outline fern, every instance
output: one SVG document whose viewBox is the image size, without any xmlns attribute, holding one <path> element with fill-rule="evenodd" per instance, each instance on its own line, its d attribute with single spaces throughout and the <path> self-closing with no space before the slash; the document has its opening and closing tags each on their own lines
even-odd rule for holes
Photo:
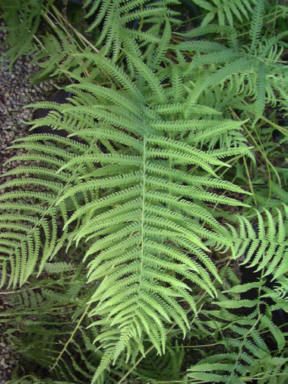
<svg viewBox="0 0 288 384">
<path fill-rule="evenodd" d="M 101 198 L 94 201 L 90 200 L 72 215 L 66 225 L 71 224 L 82 216 L 82 224 L 78 228 L 75 240 L 90 239 L 91 244 L 83 260 L 88 260 L 88 276 L 90 281 L 103 280 L 91 299 L 92 309 L 90 315 L 101 314 L 103 320 L 95 321 L 95 325 L 99 323 L 107 329 L 107 339 L 102 335 L 98 338 L 103 343 L 112 343 L 117 339 L 115 346 L 114 359 L 127 347 L 130 339 L 140 341 L 146 332 L 158 352 L 163 353 L 165 346 L 165 325 L 175 320 L 185 335 L 188 323 L 185 314 L 173 295 L 188 302 L 192 309 L 196 310 L 188 285 L 175 278 L 176 274 L 206 290 L 211 295 L 215 294 L 209 272 L 217 278 L 217 272 L 205 254 L 207 247 L 203 242 L 204 238 L 221 240 L 215 225 L 209 230 L 213 217 L 197 215 L 203 210 L 197 201 L 211 201 L 215 203 L 240 204 L 230 198 L 225 198 L 201 189 L 201 178 L 189 181 L 189 175 L 179 171 L 171 172 L 171 164 L 193 167 L 211 175 L 211 184 L 218 188 L 235 190 L 235 186 L 216 180 L 213 165 L 224 165 L 217 157 L 175 139 L 180 121 L 167 121 L 145 106 L 144 96 L 125 80 L 123 84 L 127 85 L 128 95 L 122 94 L 120 101 L 122 107 L 120 115 L 117 108 L 118 100 L 109 105 L 109 114 L 104 113 L 105 109 L 99 108 L 95 101 L 99 99 L 99 89 L 82 85 L 71 87 L 78 97 L 84 97 L 82 90 L 89 89 L 89 93 L 95 96 L 94 106 L 89 108 L 80 106 L 68 107 L 64 113 L 80 116 L 84 119 L 88 115 L 99 120 L 96 136 L 101 135 L 101 127 L 105 128 L 113 148 L 119 147 L 122 134 L 128 135 L 130 141 L 134 138 L 134 152 L 128 156 L 126 147 L 116 153 L 87 156 L 80 156 L 68 162 L 62 169 L 73 169 L 76 164 L 92 168 L 96 162 L 107 172 L 94 171 L 93 178 L 85 178 L 84 182 L 67 190 L 60 199 L 59 203 L 92 191 Z M 134 102 L 133 113 L 122 108 L 125 102 L 128 107 L 131 102 L 129 94 L 138 95 Z M 163 137 L 165 131 L 169 132 L 170 125 L 175 128 L 174 139 Z M 95 127 L 83 131 L 85 137 L 94 135 Z M 209 226 L 204 231 L 199 225 L 198 220 L 203 220 Z M 107 129 L 112 123 L 117 130 L 109 135 Z M 116 79 L 122 79 L 117 67 L 113 67 Z M 161 98 L 161 91 L 157 88 L 154 93 L 154 98 Z M 125 165 L 125 173 L 123 168 L 115 167 L 115 171 L 111 174 L 114 164 Z M 106 89 L 105 96 L 111 93 L 110 100 L 113 100 L 113 90 Z M 188 213 L 193 205 L 196 217 Z M 161 238 L 160 244 L 154 236 L 156 232 Z M 195 261 L 184 254 L 194 254 Z M 207 185 L 208 179 L 203 179 L 203 185 Z M 192 195 L 196 200 L 190 202 Z M 204 128 L 205 122 L 199 121 Z M 193 121 L 188 125 L 193 127 Z M 171 244 L 166 241 L 171 238 Z M 181 134 L 185 133 L 181 127 Z M 77 134 L 82 137 L 81 131 Z M 183 179 L 187 185 L 183 185 Z"/>
<path fill-rule="evenodd" d="M 260 39 L 260 35 L 262 28 L 263 24 L 264 6 L 265 8 L 264 1 L 265 0 L 261 0 L 259 1 L 258 1 L 256 6 L 255 9 L 255 13 L 252 20 L 251 28 L 250 32 L 251 44 L 251 50 L 253 51 L 256 47 L 256 46 Z"/>
<path fill-rule="evenodd" d="M 33 79 L 57 78 L 69 95 L 65 103 L 39 102 L 29 107 L 48 110 L 48 115 L 30 122 L 32 133 L 11 145 L 14 155 L 8 162 L 11 166 L 0 188 L 0 288 L 9 306 L 0 316 L 0 323 L 9 324 L 7 335 L 21 357 L 11 383 L 107 384 L 176 382 L 191 383 L 287 383 L 287 251 L 285 189 L 287 182 L 285 166 L 286 116 L 288 91 L 286 62 L 287 34 L 283 26 L 288 8 L 265 1 L 239 0 L 152 1 L 148 0 L 86 0 L 82 6 L 70 6 L 61 14 L 62 2 L 41 3 L 17 2 L 23 8 L 6 9 L 4 16 L 12 40 L 17 38 L 12 33 L 17 19 L 25 41 L 18 54 L 29 49 L 40 69 Z M 41 33 L 35 35 L 41 17 Z"/>
<path fill-rule="evenodd" d="M 195 4 L 203 9 L 207 13 L 205 17 L 203 18 L 202 25 L 206 25 L 212 22 L 217 17 L 218 25 L 234 25 L 236 21 L 242 23 L 246 20 L 250 18 L 250 16 L 253 11 L 253 7 L 257 1 L 253 0 L 208 0 L 192 0 Z"/>
<path fill-rule="evenodd" d="M 261 39 L 261 34 L 264 18 L 264 2 L 260 1 L 256 5 L 250 30 L 250 44 L 242 44 L 233 38 L 232 47 L 227 47 L 227 45 L 203 40 L 197 41 L 186 41 L 179 44 L 178 49 L 183 50 L 187 50 L 190 54 L 194 54 L 194 58 L 186 70 L 186 75 L 189 77 L 192 71 L 198 68 L 202 68 L 197 81 L 191 88 L 191 92 L 188 103 L 206 103 L 208 90 L 214 90 L 220 87 L 222 95 L 227 93 L 227 100 L 237 98 L 240 93 L 242 102 L 236 99 L 235 106 L 248 111 L 259 118 L 264 114 L 265 105 L 270 104 L 275 105 L 280 102 L 284 105 L 286 104 L 282 96 L 287 94 L 285 77 L 286 67 L 282 65 L 281 60 L 283 43 L 280 36 L 274 36 L 270 38 Z M 220 33 L 223 31 L 219 27 L 212 25 L 208 27 L 200 27 L 195 30 L 184 35 L 189 39 L 212 33 Z M 280 76 L 283 84 L 280 97 L 278 92 L 279 86 L 274 83 L 274 77 Z M 206 69 L 203 74 L 203 66 L 210 65 L 211 72 Z M 237 37 L 237 29 L 230 33 Z M 228 32 L 224 28 L 225 37 Z M 246 98 L 245 105 L 241 105 Z M 252 99 L 255 103 L 250 103 Z"/>
<path fill-rule="evenodd" d="M 34 62 L 39 63 L 40 68 L 38 72 L 33 76 L 33 81 L 38 81 L 46 78 L 49 76 L 59 76 L 63 75 L 63 72 L 74 68 L 77 63 L 75 55 L 78 51 L 79 47 L 77 43 L 69 37 L 68 37 L 66 33 L 60 29 L 53 35 L 50 34 L 43 37 L 40 44 L 36 46 L 36 53 L 34 56 Z M 43 44 L 45 48 L 43 50 Z M 86 70 L 83 68 L 83 72 Z"/>
<path fill-rule="evenodd" d="M 79 270 L 74 270 L 70 277 L 63 275 L 63 268 L 55 263 L 53 270 L 49 274 L 49 279 L 36 280 L 28 287 L 20 291 L 11 293 L 8 297 L 9 308 L 3 314 L 8 320 L 14 318 L 16 323 L 19 327 L 17 332 L 10 334 L 10 339 L 28 363 L 36 364 L 42 368 L 37 379 L 35 369 L 35 377 L 25 376 L 20 380 L 16 379 L 9 382 L 13 383 L 27 382 L 68 383 L 84 383 L 92 377 L 101 356 L 93 343 L 97 330 L 87 330 L 84 324 L 76 327 L 83 312 L 83 306 L 87 299 L 87 290 L 85 286 L 85 279 Z M 43 369 L 49 369 L 58 360 L 57 368 L 49 376 L 43 373 Z M 27 319 L 27 313 L 34 318 L 33 322 Z M 69 335 L 75 333 L 75 339 L 70 340 Z M 81 365 L 76 358 L 77 355 L 81 356 Z M 29 338 L 30 342 L 28 347 L 25 341 Z M 70 320 L 66 321 L 66 315 L 70 315 Z M 98 383 L 104 383 L 102 378 Z M 57 278 L 55 273 L 57 270 Z"/>
<path fill-rule="evenodd" d="M 256 272 L 261 271 L 264 276 L 272 275 L 272 280 L 281 278 L 288 272 L 286 255 L 287 249 L 287 238 L 285 221 L 287 213 L 287 208 L 285 207 L 284 213 L 280 210 L 275 210 L 275 218 L 267 209 L 263 214 L 257 213 L 257 224 L 256 229 L 253 224 L 244 217 L 239 217 L 239 232 L 231 227 L 231 231 L 233 248 L 232 247 L 234 258 L 243 257 L 243 263 L 250 267 L 256 267 Z"/>
<path fill-rule="evenodd" d="M 8 0 L 2 0 L 0 5 L 7 28 L 8 35 L 7 37 L 9 48 L 7 54 L 12 63 L 20 56 L 28 53 L 33 45 L 33 36 L 39 27 L 41 16 L 42 8 L 44 8 L 44 3 L 41 1 L 29 0 L 25 1 L 21 0 L 17 0 L 12 2 Z"/>
<path fill-rule="evenodd" d="M 136 54 L 145 56 L 149 54 L 147 45 L 150 45 L 149 50 L 155 52 L 155 49 L 151 49 L 151 46 L 159 46 L 158 57 L 152 58 L 156 64 L 166 51 L 170 41 L 171 29 L 170 23 L 174 21 L 172 16 L 176 13 L 168 8 L 178 1 L 162 1 L 158 3 L 148 0 L 138 0 L 130 2 L 110 0 L 106 2 L 86 0 L 83 5 L 87 11 L 86 17 L 94 20 L 90 22 L 88 32 L 92 32 L 97 37 L 96 46 L 101 46 L 105 55 L 112 53 L 114 60 L 118 59 L 124 49 L 134 55 Z M 144 47 L 146 47 L 146 53 L 143 52 Z M 94 33 L 98 30 L 99 34 Z M 150 61 L 151 66 L 153 61 Z"/>
<path fill-rule="evenodd" d="M 155 383 L 160 380 L 175 381 L 184 381 L 181 373 L 184 360 L 184 351 L 181 347 L 176 345 L 172 345 L 167 351 L 165 355 L 160 357 L 156 353 L 152 353 L 145 358 L 140 365 L 135 374 L 144 380 L 154 380 Z"/>
<path fill-rule="evenodd" d="M 210 320 L 206 323 L 217 341 L 218 349 L 215 354 L 210 354 L 196 363 L 188 369 L 187 378 L 189 383 L 242 383 L 247 381 L 260 380 L 265 383 L 284 382 L 287 378 L 287 359 L 283 350 L 285 346 L 285 336 L 281 329 L 273 322 L 273 314 L 276 308 L 272 306 L 271 311 L 265 300 L 265 287 L 264 280 L 243 284 L 228 270 L 225 280 L 229 285 L 216 302 L 218 308 L 205 311 Z M 276 353 L 271 347 L 271 343 L 275 344 Z M 245 311 L 246 317 L 239 311 Z M 256 291 L 253 298 L 252 291 Z M 269 340 L 270 350 L 268 346 L 267 340 Z M 218 329 L 220 333 L 217 339 Z"/>
<path fill-rule="evenodd" d="M 100 282 L 90 299 L 90 316 L 94 318 L 93 326 L 101 326 L 102 332 L 96 339 L 107 351 L 102 362 L 105 366 L 111 359 L 116 360 L 125 350 L 131 358 L 131 351 L 139 348 L 147 336 L 160 355 L 165 351 L 167 326 L 174 320 L 185 336 L 190 326 L 181 302 L 186 302 L 194 312 L 198 310 L 191 294 L 191 285 L 202 289 L 212 296 L 217 295 L 211 279 L 219 279 L 216 268 L 207 254 L 207 242 L 223 242 L 221 228 L 211 213 L 204 207 L 206 202 L 215 204 L 242 205 L 235 199 L 208 190 L 210 186 L 219 191 L 244 192 L 233 184 L 219 180 L 213 168 L 225 166 L 217 152 L 207 152 L 181 140 L 187 131 L 201 125 L 201 130 L 210 129 L 209 121 L 193 119 L 182 125 L 183 119 L 169 117 L 170 106 L 165 99 L 165 91 L 160 84 L 152 86 L 154 75 L 147 69 L 143 76 L 147 86 L 143 91 L 112 63 L 98 55 L 95 59 L 99 67 L 124 88 L 117 90 L 118 99 L 113 89 L 92 86 L 84 83 L 68 87 L 75 95 L 74 101 L 51 112 L 47 117 L 35 122 L 34 126 L 56 122 L 53 127 L 61 128 L 64 120 L 69 132 L 77 136 L 77 141 L 53 135 L 32 135 L 13 147 L 26 149 L 28 153 L 15 157 L 19 160 L 37 162 L 37 166 L 22 166 L 11 173 L 29 173 L 32 177 L 8 181 L 2 188 L 25 188 L 17 192 L 6 192 L 1 198 L 5 212 L 13 212 L 14 204 L 7 205 L 11 198 L 17 198 L 17 210 L 20 202 L 27 213 L 26 220 L 30 219 L 30 205 L 26 199 L 35 197 L 35 192 L 24 191 L 27 184 L 43 188 L 46 192 L 38 192 L 36 199 L 40 199 L 40 204 L 33 203 L 33 207 L 41 212 L 40 218 L 22 234 L 20 226 L 5 226 L 6 232 L 2 235 L 5 239 L 17 236 L 16 245 L 9 248 L 7 260 L 10 285 L 23 284 L 38 264 L 38 275 L 43 267 L 67 241 L 88 241 L 88 248 L 83 258 L 88 264 L 88 283 Z M 64 231 L 56 243 L 57 212 L 61 213 L 61 221 Z M 232 121 L 222 121 L 226 130 L 238 128 Z M 169 114 L 161 116 L 157 111 L 161 106 L 164 101 Z M 92 135 L 95 139 L 90 146 L 81 142 L 90 141 Z M 37 248 L 42 232 L 45 237 Z M 106 146 L 106 151 L 98 152 L 102 145 Z M 38 231 L 35 239 L 32 234 L 35 227 Z M 94 379 L 101 373 L 101 364 Z M 35 250 L 27 253 L 27 247 Z M 45 162 L 46 168 L 38 165 Z"/>
<path fill-rule="evenodd" d="M 62 138 L 57 135 L 32 135 L 31 136 L 17 141 L 13 148 L 25 148 L 30 152 L 14 156 L 8 161 L 30 162 L 8 172 L 7 175 L 16 175 L 17 179 L 12 179 L 1 185 L 1 189 L 8 191 L 1 195 L 1 232 L 0 239 L 3 271 L 2 276 L 2 287 L 7 282 L 8 286 L 13 287 L 24 284 L 37 267 L 39 275 L 44 267 L 45 263 L 54 257 L 64 244 L 67 237 L 67 232 L 63 231 L 59 239 L 59 229 L 63 222 L 67 222 L 67 207 L 64 203 L 56 207 L 57 199 L 73 179 L 73 174 L 67 172 L 57 175 L 57 171 L 68 159 L 90 148 L 72 140 Z M 25 178 L 20 178 L 21 174 L 30 176 Z"/>
</svg>

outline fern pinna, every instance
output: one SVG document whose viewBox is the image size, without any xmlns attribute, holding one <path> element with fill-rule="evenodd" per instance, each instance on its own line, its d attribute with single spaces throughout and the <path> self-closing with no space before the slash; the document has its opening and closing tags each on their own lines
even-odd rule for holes
<svg viewBox="0 0 288 384">
<path fill-rule="evenodd" d="M 83 81 L 68 88 L 75 95 L 69 104 L 48 106 L 53 109 L 47 117 L 35 121 L 34 125 L 53 125 L 55 129 L 65 127 L 71 138 L 63 138 L 56 135 L 34 134 L 13 147 L 25 147 L 29 153 L 17 156 L 17 160 L 30 161 L 29 166 L 23 165 L 10 172 L 15 175 L 27 174 L 31 177 L 8 181 L 2 188 L 14 188 L 13 192 L 8 191 L 1 196 L 1 208 L 9 223 L 1 235 L 4 265 L 8 264 L 7 272 L 2 274 L 3 279 L 7 276 L 9 285 L 23 284 L 38 264 L 39 273 L 47 261 L 52 259 L 61 246 L 86 242 L 87 248 L 83 258 L 87 265 L 87 282 L 95 285 L 95 290 L 89 301 L 89 314 L 94 320 L 93 325 L 103 329 L 96 339 L 107 352 L 95 378 L 110 360 L 115 360 L 125 350 L 128 357 L 143 348 L 143 338 L 148 337 L 160 355 L 165 351 L 167 327 L 174 321 L 185 335 L 190 325 L 183 305 L 185 301 L 197 314 L 193 293 L 198 287 L 212 296 L 217 295 L 212 281 L 219 278 L 217 270 L 209 255 L 209 244 L 226 244 L 221 227 L 206 204 L 242 205 L 236 199 L 223 194 L 243 193 L 242 189 L 218 177 L 215 170 L 227 166 L 223 161 L 223 153 L 217 149 L 208 151 L 189 144 L 183 139 L 191 131 L 195 136 L 208 130 L 217 132 L 222 124 L 227 129 L 241 129 L 241 124 L 217 118 L 194 117 L 192 112 L 188 120 L 184 118 L 185 108 L 169 103 L 169 94 L 174 92 L 170 85 L 165 87 L 154 82 L 153 74 L 147 67 L 145 77 L 132 81 L 117 67 L 99 54 L 92 58 L 99 69 L 114 80 L 117 90 Z M 22 219 L 32 225 L 13 225 L 13 220 L 23 214 Z M 44 191 L 36 193 L 28 190 L 34 185 Z M 146 82 L 140 89 L 136 84 Z"/>
<path fill-rule="evenodd" d="M 273 214 L 267 210 L 262 214 L 256 210 L 257 223 L 255 226 L 244 216 L 239 216 L 239 229 L 231 227 L 231 239 L 232 245 L 231 247 L 234 258 L 241 258 L 243 264 L 250 268 L 255 268 L 255 272 L 261 272 L 264 277 L 271 276 L 271 280 L 276 282 L 284 278 L 288 271 L 288 257 L 287 252 L 288 248 L 286 219 L 287 215 L 287 205 L 283 210 L 277 209 Z"/>
</svg>

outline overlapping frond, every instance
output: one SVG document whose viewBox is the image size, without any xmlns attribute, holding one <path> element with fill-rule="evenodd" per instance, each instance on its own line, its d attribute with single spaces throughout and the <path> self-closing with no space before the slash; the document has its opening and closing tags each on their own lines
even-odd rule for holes
<svg viewBox="0 0 288 384">
<path fill-rule="evenodd" d="M 285 354 L 285 333 L 275 322 L 279 308 L 275 305 L 271 305 L 267 300 L 265 280 L 254 281 L 247 283 L 242 283 L 234 274 L 233 281 L 229 282 L 229 276 L 230 272 L 226 277 L 225 281 L 228 285 L 216 302 L 217 305 L 215 309 L 204 311 L 204 316 L 208 316 L 207 325 L 207 335 L 209 342 L 212 334 L 218 349 L 215 354 L 210 354 L 193 365 L 188 369 L 187 376 L 188 383 L 242 383 L 254 380 L 269 384 L 287 381 L 287 358 Z M 216 332 L 221 328 L 221 338 Z"/>
<path fill-rule="evenodd" d="M 286 219 L 287 217 L 287 208 L 285 207 L 284 211 L 279 209 L 275 210 L 274 214 L 265 209 L 263 213 L 257 212 L 257 221 L 255 225 L 245 217 L 239 217 L 239 229 L 231 228 L 233 254 L 235 258 L 241 258 L 244 264 L 251 268 L 255 268 L 256 272 L 261 272 L 265 276 L 272 275 L 272 280 L 279 279 L 287 274 L 288 270 L 287 261 L 287 252 L 288 248 Z"/>
<path fill-rule="evenodd" d="M 237 22 L 243 22 L 250 19 L 253 12 L 253 8 L 257 0 L 192 0 L 196 5 L 200 7 L 205 11 L 206 15 L 203 19 L 202 25 L 206 25 L 217 19 L 219 25 L 233 25 Z"/>
<path fill-rule="evenodd" d="M 88 32 L 95 34 L 96 44 L 97 47 L 101 47 L 105 54 L 111 54 L 116 61 L 121 54 L 123 48 L 135 57 L 135 54 L 142 55 L 146 58 L 155 52 L 154 47 L 159 47 L 158 54 L 149 62 L 157 64 L 166 50 L 170 41 L 171 33 L 171 28 L 170 23 L 177 21 L 173 17 L 177 14 L 169 6 L 177 3 L 177 1 L 165 1 L 155 2 L 150 0 L 122 1 L 109 0 L 104 2 L 96 0 L 87 0 L 83 3 L 86 10 L 86 18 L 89 19 L 89 25 Z"/>
<path fill-rule="evenodd" d="M 190 76 L 195 70 L 199 70 L 198 80 L 191 88 L 191 92 L 188 103 L 205 103 L 209 98 L 209 92 L 214 92 L 211 98 L 215 100 L 214 93 L 221 91 L 222 99 L 227 93 L 227 100 L 235 99 L 233 107 L 246 110 L 254 114 L 257 118 L 261 117 L 267 104 L 275 105 L 279 103 L 286 105 L 285 99 L 287 94 L 287 69 L 282 60 L 284 42 L 285 36 L 261 37 L 264 33 L 263 29 L 265 2 L 260 0 L 253 8 L 251 19 L 250 36 L 250 43 L 241 44 L 241 34 L 237 37 L 237 29 L 231 27 L 229 33 L 229 28 L 224 26 L 222 31 L 218 25 L 202 26 L 185 34 L 187 41 L 181 42 L 176 48 L 193 54 L 193 59 L 186 70 L 186 75 Z M 203 38 L 211 34 L 220 37 L 224 42 L 215 42 L 207 41 Z M 281 79 L 281 91 L 279 94 L 279 85 L 275 85 L 275 78 Z M 203 66 L 211 67 L 209 72 L 206 67 L 203 73 Z"/>
<path fill-rule="evenodd" d="M 57 174 L 58 170 L 68 161 L 75 156 L 86 151 L 89 146 L 55 134 L 38 134 L 17 140 L 13 147 L 15 149 L 20 149 L 24 152 L 11 158 L 9 162 L 16 161 L 22 164 L 7 172 L 5 176 L 12 177 L 1 185 L 0 205 L 1 215 L 0 223 L 1 231 L 0 236 L 2 272 L 1 277 L 1 287 L 7 284 L 11 287 L 24 284 L 33 272 L 41 273 L 46 262 L 52 259 L 62 247 L 67 239 L 67 231 L 63 230 L 63 226 L 68 217 L 68 210 L 76 203 L 71 201 L 55 206 L 59 198 L 74 178 L 73 172 L 67 171 Z"/>
</svg>

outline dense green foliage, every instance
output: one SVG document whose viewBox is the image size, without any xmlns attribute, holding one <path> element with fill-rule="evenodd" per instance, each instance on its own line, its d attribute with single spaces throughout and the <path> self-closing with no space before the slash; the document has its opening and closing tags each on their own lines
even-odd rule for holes
<svg viewBox="0 0 288 384">
<path fill-rule="evenodd" d="M 21 0 L 0 0 L 8 32 L 8 56 L 12 63 L 20 54 L 31 53 L 40 67 L 33 81 L 52 78 L 62 84 L 69 96 L 65 103 L 41 102 L 29 107 L 50 110 L 47 115 L 29 122 L 32 131 L 29 136 L 16 140 L 12 147 L 18 153 L 9 160 L 12 165 L 0 187 L 0 292 L 12 306 L 0 318 L 9 327 L 7 332 L 21 359 L 11 384 L 49 383 L 53 384 L 104 383 L 217 383 L 238 384 L 251 382 L 275 384 L 288 382 L 288 252 L 286 143 L 288 103 L 287 30 L 288 6 L 265 0 L 162 0 L 85 0 L 82 8 L 74 2 Z"/>
</svg>

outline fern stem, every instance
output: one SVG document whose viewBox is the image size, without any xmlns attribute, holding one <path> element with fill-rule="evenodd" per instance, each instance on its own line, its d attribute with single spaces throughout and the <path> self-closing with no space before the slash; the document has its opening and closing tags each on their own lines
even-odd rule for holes
<svg viewBox="0 0 288 384">
<path fill-rule="evenodd" d="M 261 116 L 261 120 L 263 120 L 263 121 L 279 131 L 281 133 L 286 136 L 287 136 L 288 132 L 288 130 L 284 128 L 286 127 L 281 127 L 281 126 L 268 119 L 264 116 Z"/>
<path fill-rule="evenodd" d="M 76 29 L 73 26 L 58 10 L 55 6 L 51 6 L 53 11 L 57 16 L 60 19 L 71 29 L 80 40 L 92 49 L 95 53 L 99 53 L 99 50 L 81 33 Z"/>
<path fill-rule="evenodd" d="M 245 157 L 243 157 L 243 159 L 244 165 L 248 180 L 249 187 L 252 194 L 255 205 L 257 205 L 257 201 L 255 197 L 255 193 L 252 181 L 250 175 L 250 173 L 248 167 L 247 162 Z"/>
<path fill-rule="evenodd" d="M 232 376 L 236 369 L 239 361 L 241 358 L 244 346 L 245 346 L 245 342 L 249 336 L 251 334 L 258 324 L 260 320 L 262 315 L 260 309 L 261 302 L 260 299 L 257 303 L 257 307 L 256 310 L 258 313 L 258 315 L 253 325 L 247 331 L 244 336 L 241 344 L 239 348 L 238 354 L 234 365 L 230 375 L 228 378 L 227 384 L 234 384 L 230 382 L 232 378 L 233 380 L 233 376 Z M 261 295 L 262 285 L 260 285 L 258 289 L 258 293 L 257 297 L 260 297 Z M 263 271 L 262 270 L 261 278 L 262 280 L 263 272 Z"/>
<path fill-rule="evenodd" d="M 255 146 L 256 150 L 260 152 L 266 163 L 266 165 L 269 181 L 271 178 L 271 176 L 270 167 L 273 172 L 274 172 L 279 184 L 281 184 L 281 180 L 279 175 L 276 169 L 267 156 L 266 152 L 262 149 L 261 144 L 258 143 L 250 131 L 246 126 L 247 125 L 243 124 L 243 128 L 244 128 L 247 134 Z M 240 120 L 238 116 L 235 111 L 231 108 L 230 109 L 230 110 L 233 116 Z M 258 134 L 257 137 L 259 139 Z"/>
<path fill-rule="evenodd" d="M 143 174 L 142 191 L 142 196 L 141 217 L 141 243 L 140 264 L 140 270 L 139 279 L 138 294 L 140 293 L 142 278 L 143 270 L 144 256 L 144 252 L 145 244 L 144 246 L 145 238 L 145 230 L 144 226 L 145 220 L 145 201 L 146 181 L 146 147 L 147 143 L 145 135 L 144 134 L 143 143 L 143 157 L 142 170 Z"/>
<path fill-rule="evenodd" d="M 63 355 L 67 349 L 69 345 L 70 344 L 79 328 L 88 312 L 90 308 L 91 304 L 88 304 L 85 310 L 79 319 L 75 327 L 71 333 L 70 336 L 64 345 L 62 349 L 58 355 L 54 363 L 50 369 L 50 371 L 54 370 L 57 366 Z"/>
</svg>

